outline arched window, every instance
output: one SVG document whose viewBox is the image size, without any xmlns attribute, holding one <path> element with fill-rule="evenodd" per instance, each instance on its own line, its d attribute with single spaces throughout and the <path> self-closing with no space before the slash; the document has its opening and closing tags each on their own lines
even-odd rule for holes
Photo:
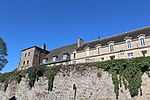
<svg viewBox="0 0 150 100">
<path fill-rule="evenodd" d="M 73 56 L 74 60 L 76 57 L 76 53 L 74 53 Z"/>
</svg>

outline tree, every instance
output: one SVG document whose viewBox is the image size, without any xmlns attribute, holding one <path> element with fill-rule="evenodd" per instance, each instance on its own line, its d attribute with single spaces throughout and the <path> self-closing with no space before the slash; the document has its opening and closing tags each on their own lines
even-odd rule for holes
<svg viewBox="0 0 150 100">
<path fill-rule="evenodd" d="M 4 68 L 8 61 L 7 60 L 5 57 L 7 56 L 7 50 L 6 43 L 2 40 L 4 39 L 0 38 L 0 71 Z"/>
</svg>

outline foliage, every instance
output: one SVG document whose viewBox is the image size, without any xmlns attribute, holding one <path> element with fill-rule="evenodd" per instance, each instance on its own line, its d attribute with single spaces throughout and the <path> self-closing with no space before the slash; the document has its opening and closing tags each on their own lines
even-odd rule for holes
<svg viewBox="0 0 150 100">
<path fill-rule="evenodd" d="M 16 79 L 14 80 L 16 80 L 17 74 L 18 73 L 16 69 L 14 71 L 2 74 L 0 74 L 0 82 L 3 83 L 4 83 L 4 90 L 5 92 L 7 88 L 9 83 L 13 81 L 12 80 Z"/>
<path fill-rule="evenodd" d="M 61 67 L 61 66 L 48 67 L 44 66 L 34 66 L 36 67 L 32 67 L 27 70 L 28 75 L 29 79 L 29 86 L 32 88 L 33 87 L 36 80 L 38 81 L 39 79 L 39 77 L 46 76 L 48 79 L 48 91 L 52 91 L 54 78 L 59 71 Z"/>
<path fill-rule="evenodd" d="M 17 83 L 21 83 L 20 82 L 23 76 L 24 78 L 27 72 L 28 73 L 29 83 L 30 88 L 32 88 L 34 85 L 36 80 L 37 82 L 39 79 L 39 77 L 46 76 L 48 79 L 48 91 L 52 91 L 54 78 L 55 76 L 59 71 L 61 67 L 61 66 L 48 67 L 44 66 L 35 66 L 33 67 L 32 67 L 26 70 L 23 70 L 19 71 L 15 70 L 12 72 L 6 73 L 4 74 L 0 74 L 0 82 L 3 83 L 4 83 L 4 90 L 5 92 L 7 88 L 9 83 L 13 81 L 14 80 L 18 81 L 17 82 Z"/>
<path fill-rule="evenodd" d="M 141 86 L 141 80 L 142 82 L 141 78 L 144 72 L 147 72 L 148 75 L 150 63 L 150 57 L 138 57 L 140 58 L 124 59 L 115 60 L 99 62 L 93 63 L 89 63 L 85 64 L 85 66 L 88 65 L 88 67 L 91 66 L 96 66 L 96 67 L 104 69 L 106 71 L 108 71 L 111 75 L 112 73 L 112 79 L 114 86 L 114 91 L 116 94 L 116 98 L 118 98 L 119 94 L 119 83 L 121 87 L 122 86 L 121 79 L 122 79 L 124 86 L 125 84 L 125 89 L 127 89 L 128 88 L 130 92 L 131 97 L 133 97 L 139 94 L 138 93 L 138 92 Z M 127 84 L 128 82 L 128 86 Z"/>
<path fill-rule="evenodd" d="M 54 67 L 46 67 L 45 70 L 45 75 L 48 79 L 48 91 L 52 91 L 54 78 L 59 71 L 61 67 L 62 66 L 56 66 Z"/>
<path fill-rule="evenodd" d="M 0 38 L 0 72 L 2 70 L 7 63 L 8 62 L 6 58 L 4 57 L 7 56 L 7 50 L 6 43 L 2 40 L 4 39 Z"/>
<path fill-rule="evenodd" d="M 112 79 L 114 86 L 114 91 L 116 95 L 116 99 L 118 99 L 119 93 L 119 88 L 122 87 L 122 82 L 126 90 L 128 87 L 131 97 L 137 96 L 140 90 L 140 94 L 142 95 L 141 84 L 142 81 L 141 78 L 144 72 L 148 74 L 148 76 L 150 75 L 149 70 L 150 72 L 150 67 L 149 69 L 150 63 L 150 57 L 139 57 L 141 58 L 124 59 L 108 61 L 98 62 L 88 63 L 80 64 L 78 65 L 82 65 L 84 68 L 89 67 L 94 67 L 101 68 L 105 71 L 110 72 L 108 73 L 112 74 Z M 47 67 L 45 66 L 36 66 L 32 67 L 27 70 L 18 71 L 16 70 L 12 72 L 3 74 L 0 74 L 0 82 L 6 83 L 5 85 L 6 89 L 4 90 L 6 90 L 9 83 L 13 80 L 17 80 L 18 83 L 20 83 L 22 77 L 25 77 L 25 74 L 28 73 L 29 81 L 29 86 L 32 88 L 34 85 L 35 81 L 38 81 L 39 77 L 40 77 L 44 76 L 48 78 L 48 91 L 52 91 L 54 78 L 61 68 L 63 69 L 60 64 L 60 66 Z M 97 77 L 101 77 L 101 73 L 99 72 L 97 72 Z"/>
<path fill-rule="evenodd" d="M 101 73 L 99 72 L 97 72 L 97 77 L 101 77 Z"/>
</svg>

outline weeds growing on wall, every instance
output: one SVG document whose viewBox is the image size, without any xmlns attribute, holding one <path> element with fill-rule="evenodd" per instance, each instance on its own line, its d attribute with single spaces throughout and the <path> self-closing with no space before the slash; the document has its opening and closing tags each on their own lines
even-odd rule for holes
<svg viewBox="0 0 150 100">
<path fill-rule="evenodd" d="M 84 66 L 85 68 L 88 67 L 94 67 L 101 68 L 110 73 L 111 75 L 112 73 L 112 79 L 114 86 L 114 91 L 116 95 L 116 99 L 118 99 L 119 93 L 119 88 L 122 87 L 123 84 L 126 90 L 128 87 L 131 97 L 137 96 L 140 90 L 140 94 L 142 95 L 141 84 L 142 80 L 141 79 L 144 72 L 150 77 L 150 72 L 149 74 L 150 68 L 149 69 L 150 63 L 150 57 L 139 57 L 141 58 L 124 59 L 108 61 L 90 63 L 78 64 Z M 63 69 L 62 66 L 55 66 L 51 67 L 41 66 L 34 66 L 36 67 L 32 67 L 27 70 L 18 71 L 16 70 L 12 72 L 3 74 L 0 74 L 0 82 L 5 83 L 4 91 L 5 90 L 6 90 L 9 83 L 13 80 L 17 80 L 18 83 L 20 83 L 22 77 L 25 77 L 25 74 L 28 73 L 29 82 L 29 86 L 32 88 L 34 85 L 35 81 L 38 81 L 39 77 L 40 77 L 44 76 L 48 78 L 48 90 L 51 91 L 52 91 L 54 78 L 61 68 Z M 101 76 L 101 74 L 97 72 L 98 76 Z M 65 67 L 67 67 L 66 65 Z"/>
</svg>

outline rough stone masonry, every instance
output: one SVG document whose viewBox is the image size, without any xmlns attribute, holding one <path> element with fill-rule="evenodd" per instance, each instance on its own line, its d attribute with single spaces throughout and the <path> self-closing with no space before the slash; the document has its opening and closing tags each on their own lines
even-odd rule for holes
<svg viewBox="0 0 150 100">
<path fill-rule="evenodd" d="M 72 69 L 68 71 L 61 70 L 55 77 L 53 85 L 53 89 L 52 91 L 48 91 L 48 82 L 47 78 L 43 77 L 40 78 L 38 82 L 37 81 L 32 89 L 28 88 L 28 81 L 29 81 L 27 77 L 22 79 L 22 80 L 19 85 L 14 81 L 10 84 L 9 85 L 5 93 L 0 87 L 0 100 L 8 100 L 11 98 L 16 98 L 16 100 L 75 100 L 73 99 L 80 100 L 115 100 L 116 98 L 114 91 L 114 86 L 111 78 L 111 74 L 110 74 L 107 72 L 100 69 L 88 67 L 87 68 L 82 70 L 78 70 L 72 67 Z M 122 87 L 119 91 L 119 100 L 150 100 L 150 79 L 145 73 L 142 77 L 142 96 L 139 95 L 133 98 L 132 99 L 128 90 L 124 90 L 124 87 Z M 97 77 L 97 72 L 99 72 L 101 73 L 101 77 Z M 5 84 L 0 84 L 0 86 L 4 85 Z"/>
</svg>

